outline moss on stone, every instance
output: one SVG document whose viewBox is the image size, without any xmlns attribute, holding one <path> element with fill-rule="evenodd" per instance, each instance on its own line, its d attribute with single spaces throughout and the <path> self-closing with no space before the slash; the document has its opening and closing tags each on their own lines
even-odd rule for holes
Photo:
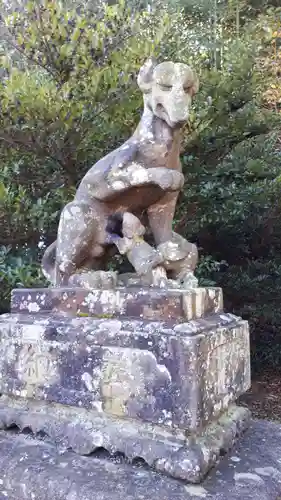
<svg viewBox="0 0 281 500">
<path fill-rule="evenodd" d="M 91 314 L 87 312 L 82 312 L 78 311 L 77 314 L 77 316 L 82 317 L 93 317 L 99 319 L 110 319 L 115 315 L 111 314 Z"/>
</svg>

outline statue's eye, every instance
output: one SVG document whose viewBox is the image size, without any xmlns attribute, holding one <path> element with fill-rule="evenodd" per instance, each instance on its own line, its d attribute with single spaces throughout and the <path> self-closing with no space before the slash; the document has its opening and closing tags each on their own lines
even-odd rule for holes
<svg viewBox="0 0 281 500">
<path fill-rule="evenodd" d="M 192 86 L 187 86 L 189 87 L 184 87 L 184 92 L 186 93 L 190 93 L 191 87 Z"/>
<path fill-rule="evenodd" d="M 160 86 L 161 90 L 165 91 L 169 91 L 173 88 L 172 87 L 171 85 L 159 84 L 159 88 Z"/>
</svg>

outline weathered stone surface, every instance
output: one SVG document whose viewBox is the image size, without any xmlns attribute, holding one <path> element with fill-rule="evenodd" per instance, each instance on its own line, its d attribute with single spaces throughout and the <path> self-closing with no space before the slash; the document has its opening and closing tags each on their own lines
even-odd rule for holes
<svg viewBox="0 0 281 500">
<path fill-rule="evenodd" d="M 178 279 L 173 279 L 167 278 L 167 274 L 165 269 L 161 266 L 157 266 L 152 272 L 144 275 L 140 276 L 135 273 L 131 272 L 123 273 L 117 275 L 117 287 L 124 287 L 129 288 L 136 287 L 149 288 L 161 287 L 161 289 L 165 289 L 171 292 L 171 291 L 175 289 L 184 292 L 188 289 L 190 292 L 198 288 L 198 281 L 194 274 L 191 272 L 189 285 L 185 286 L 184 282 L 182 282 Z"/>
<path fill-rule="evenodd" d="M 93 409 L 122 418 L 130 418 L 171 428 L 178 427 L 187 432 L 199 431 L 205 424 L 216 418 L 250 386 L 249 336 L 248 323 L 230 314 L 215 314 L 206 318 L 178 324 L 124 319 L 99 320 L 90 318 L 64 317 L 60 315 L 11 315 L 1 315 L 0 324 L 0 389 L 1 393 Z"/>
<path fill-rule="evenodd" d="M 12 500 L 131 500 L 150 500 L 154 498 L 164 500 L 242 500 L 277 500 L 281 493 L 281 425 L 264 421 L 256 421 L 242 438 L 237 448 L 212 471 L 201 485 L 187 485 L 141 467 L 128 465 L 117 458 L 113 461 L 95 457 L 80 457 L 62 447 L 57 448 L 49 443 L 21 435 L 11 435 L 0 431 L 0 498 Z"/>
<path fill-rule="evenodd" d="M 194 483 L 200 482 L 219 458 L 221 452 L 230 450 L 237 437 L 247 428 L 250 417 L 248 410 L 235 406 L 236 399 L 250 387 L 249 331 L 248 323 L 233 315 L 223 313 L 222 294 L 220 289 L 172 289 L 130 287 L 107 290 L 64 289 L 18 290 L 13 293 L 12 310 L 19 312 L 1 316 L 0 322 L 0 426 L 5 428 L 15 424 L 22 429 L 29 427 L 34 433 L 43 432 L 56 442 L 60 441 L 78 453 L 88 454 L 101 446 L 111 453 L 123 453 L 130 460 L 141 457 L 150 466 L 166 474 Z"/>
<path fill-rule="evenodd" d="M 88 290 L 81 288 L 16 289 L 12 291 L 11 312 L 17 313 L 61 312 L 83 316 L 92 316 L 109 317 L 114 316 L 129 317 L 152 320 L 190 320 L 202 317 L 206 315 L 221 312 L 223 308 L 222 292 L 221 288 L 200 288 L 189 290 L 169 290 L 158 288 L 132 287 L 128 289 L 123 288 L 103 290 Z"/>
<path fill-rule="evenodd" d="M 195 284 L 193 273 L 198 259 L 197 247 L 172 231 L 173 220 L 179 191 L 183 188 L 184 180 L 180 159 L 181 130 L 189 116 L 192 97 L 198 90 L 198 80 L 192 69 L 182 63 L 165 62 L 158 64 L 151 58 L 141 68 L 137 81 L 144 98 L 144 111 L 140 122 L 131 137 L 122 145 L 98 161 L 86 174 L 80 182 L 73 200 L 64 207 L 61 213 L 56 240 L 46 250 L 42 260 L 42 271 L 55 287 L 65 285 L 72 286 L 79 285 L 88 288 L 91 283 L 99 284 L 102 275 L 90 276 L 91 271 L 105 270 L 112 254 L 116 249 L 125 254 L 139 275 L 153 270 L 156 266 L 160 264 L 167 277 L 178 278 L 189 288 Z M 151 231 L 156 248 L 152 248 L 143 238 L 144 228 L 142 220 Z M 103 275 L 107 287 L 112 277 Z"/>
<path fill-rule="evenodd" d="M 58 443 L 63 442 L 65 447 L 78 453 L 88 455 L 100 447 L 108 450 L 111 454 L 122 453 L 130 460 L 142 458 L 149 466 L 160 472 L 182 480 L 194 483 L 199 483 L 219 458 L 222 452 L 228 452 L 233 446 L 236 440 L 249 425 L 250 414 L 247 408 L 232 406 L 216 421 L 205 427 L 202 433 L 186 437 L 184 432 L 176 429 L 170 430 L 162 426 L 153 426 L 133 420 L 116 420 L 106 415 L 82 409 L 46 403 L 46 404 L 3 396 L 0 400 L 0 428 L 8 428 L 16 424 L 22 430 L 28 428 L 32 430 L 34 434 L 42 432 Z"/>
</svg>

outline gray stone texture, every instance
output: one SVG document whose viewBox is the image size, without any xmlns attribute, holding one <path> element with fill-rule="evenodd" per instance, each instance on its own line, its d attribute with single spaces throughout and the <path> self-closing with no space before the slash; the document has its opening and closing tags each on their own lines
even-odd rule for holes
<svg viewBox="0 0 281 500">
<path fill-rule="evenodd" d="M 170 429 L 174 427 L 190 432 L 197 431 L 228 408 L 250 385 L 249 335 L 247 322 L 230 314 L 222 313 L 184 323 L 171 323 L 134 320 L 102 319 L 36 315 L 2 315 L 0 322 L 0 369 L 1 373 L 0 391 L 5 394 L 77 406 L 106 413 L 118 417 L 127 417 L 165 426 Z"/>
<path fill-rule="evenodd" d="M 205 481 L 200 485 L 184 484 L 142 467 L 132 466 L 117 457 L 113 460 L 98 458 L 99 455 L 87 457 L 78 456 L 60 446 L 56 447 L 48 442 L 21 435 L 12 435 L 0 431 L 0 498 L 11 500 L 150 500 L 152 498 L 166 500 L 277 500 L 281 493 L 281 425 L 263 421 L 255 421 L 245 434 L 239 444 L 228 457 L 224 457 L 217 468 L 212 470 Z"/>
<path fill-rule="evenodd" d="M 11 308 L 11 313 L 62 313 L 70 315 L 101 317 L 128 317 L 155 321 L 176 320 L 180 321 L 197 319 L 215 313 L 222 312 L 223 308 L 222 290 L 218 288 L 197 288 L 188 290 L 180 289 L 153 288 L 146 286 L 133 286 L 114 289 L 94 289 L 88 290 L 81 288 L 54 288 L 32 289 L 16 289 L 12 291 Z"/>
<path fill-rule="evenodd" d="M 148 465 L 158 471 L 176 478 L 195 483 L 200 482 L 207 472 L 216 462 L 222 453 L 228 452 L 233 446 L 236 440 L 249 424 L 250 414 L 246 408 L 240 408 L 233 405 L 220 418 L 206 426 L 203 433 L 186 436 L 184 432 L 179 432 L 175 429 L 170 430 L 162 426 L 151 425 L 132 420 L 118 420 L 103 414 L 71 407 L 12 398 L 8 398 L 4 396 L 1 401 L 0 408 L 0 429 L 8 429 L 15 425 L 22 431 L 29 429 L 35 434 L 43 433 L 57 443 L 63 443 L 66 448 L 74 451 L 78 454 L 87 455 L 102 447 L 112 455 L 116 453 L 122 453 L 130 462 L 141 459 Z"/>
<path fill-rule="evenodd" d="M 152 275 L 151 284 L 159 284 L 157 267 L 161 267 L 162 283 L 171 278 L 178 280 L 187 288 L 198 284 L 193 274 L 198 258 L 197 246 L 172 231 L 173 221 L 178 195 L 184 184 L 184 177 L 180 160 L 181 131 L 189 116 L 192 98 L 198 90 L 198 79 L 193 70 L 184 64 L 165 61 L 159 64 L 151 58 L 141 67 L 137 80 L 144 99 L 144 110 L 140 121 L 136 129 L 127 141 L 101 159 L 89 169 L 78 186 L 73 200 L 62 209 L 56 239 L 46 250 L 42 260 L 42 270 L 47 279 L 55 286 L 79 286 L 89 288 L 102 288 L 115 285 L 116 273 L 106 271 L 112 255 L 118 251 L 125 255 L 139 276 Z M 144 239 L 144 233 L 146 229 L 150 231 L 155 247 L 150 246 Z"/>
<path fill-rule="evenodd" d="M 227 452 L 248 425 L 250 416 L 247 409 L 235 406 L 235 401 L 250 386 L 249 336 L 248 323 L 235 316 L 222 312 L 221 290 L 196 290 L 180 296 L 185 299 L 187 313 L 196 318 L 186 322 L 173 320 L 157 321 L 124 317 L 105 318 L 79 317 L 71 312 L 66 314 L 37 310 L 30 314 L 27 309 L 17 308 L 23 312 L 4 315 L 0 318 L 0 390 L 2 394 L 0 401 L 0 426 L 5 429 L 16 423 L 22 430 L 28 427 L 35 433 L 44 432 L 55 442 L 62 441 L 77 453 L 88 454 L 101 446 L 112 453 L 121 452 L 130 460 L 140 458 L 155 469 L 171 476 L 195 483 L 199 482 L 219 458 L 222 451 Z M 67 292 L 60 290 L 45 290 L 44 294 L 35 290 L 30 304 L 41 303 L 43 297 L 63 296 Z M 144 304 L 152 302 L 152 310 L 157 310 L 154 300 L 158 291 L 146 289 Z M 101 291 L 92 291 L 92 304 L 101 303 Z M 70 300 L 79 295 L 76 289 Z M 84 297 L 91 293 L 79 290 Z M 160 300 L 165 296 L 159 291 Z M 178 296 L 171 293 L 172 300 Z M 23 291 L 28 301 L 27 291 Z"/>
<path fill-rule="evenodd" d="M 0 320 L 0 428 L 4 430 L 17 426 L 21 430 L 46 436 L 50 444 L 22 436 L 0 437 L 3 496 L 37 499 L 118 498 L 147 498 L 147 489 L 156 487 L 158 498 L 174 491 L 173 498 L 181 498 L 183 492 L 206 496 L 204 487 L 167 483 L 155 473 L 133 469 L 127 464 L 119 465 L 80 457 L 104 448 L 111 454 L 121 453 L 128 461 L 141 460 L 156 471 L 193 483 L 201 482 L 223 452 L 227 453 L 250 422 L 249 410 L 235 406 L 235 401 L 250 386 L 249 330 L 247 322 L 223 311 L 222 290 L 215 288 L 201 289 L 193 273 L 198 259 L 197 247 L 171 230 L 177 199 L 184 182 L 180 161 L 180 131 L 188 117 L 192 99 L 198 88 L 198 78 L 188 66 L 170 62 L 158 64 L 151 59 L 139 70 L 138 83 L 144 95 L 144 113 L 136 130 L 127 142 L 94 165 L 83 178 L 72 201 L 62 209 L 56 241 L 46 250 L 42 262 L 43 273 L 56 288 L 12 291 L 11 315 L 3 315 Z M 140 280 L 148 281 L 148 286 L 132 286 L 132 277 L 118 277 L 116 272 L 106 271 L 109 259 L 117 250 L 128 258 Z M 149 227 L 156 247 L 151 247 L 143 237 Z"/>
</svg>

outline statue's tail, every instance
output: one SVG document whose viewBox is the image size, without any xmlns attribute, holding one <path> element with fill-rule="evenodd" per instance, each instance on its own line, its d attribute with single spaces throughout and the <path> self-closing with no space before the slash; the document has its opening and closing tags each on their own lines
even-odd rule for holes
<svg viewBox="0 0 281 500">
<path fill-rule="evenodd" d="M 46 250 L 43 256 L 41 264 L 43 274 L 53 285 L 56 281 L 56 239 Z"/>
</svg>

